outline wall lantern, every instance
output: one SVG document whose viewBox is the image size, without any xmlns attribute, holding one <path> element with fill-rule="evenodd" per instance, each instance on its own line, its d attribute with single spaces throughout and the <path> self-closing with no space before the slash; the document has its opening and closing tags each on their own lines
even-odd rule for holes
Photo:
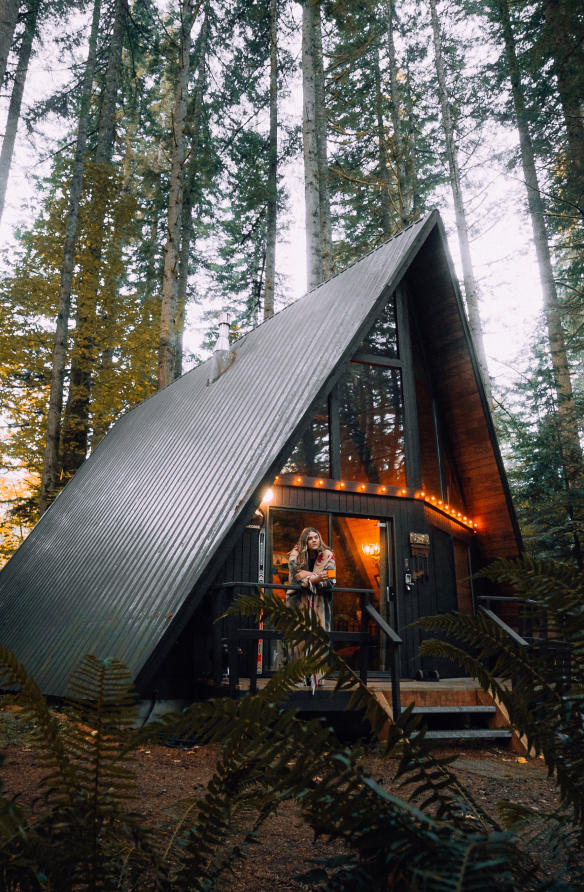
<svg viewBox="0 0 584 892">
<path fill-rule="evenodd" d="M 270 487 L 265 493 L 262 499 L 262 503 L 268 503 L 272 501 L 274 497 L 274 493 L 272 489 Z"/>
<path fill-rule="evenodd" d="M 380 554 L 380 548 L 379 544 L 362 544 L 362 550 L 365 555 L 372 558 L 379 558 Z"/>
</svg>

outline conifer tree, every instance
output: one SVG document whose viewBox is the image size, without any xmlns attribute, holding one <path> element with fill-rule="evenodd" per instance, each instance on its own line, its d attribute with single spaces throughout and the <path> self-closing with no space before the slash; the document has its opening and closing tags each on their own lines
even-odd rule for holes
<svg viewBox="0 0 584 892">
<path fill-rule="evenodd" d="M 437 8 L 437 0 L 430 0 L 430 5 L 436 69 L 445 138 L 455 212 L 457 231 L 462 263 L 464 288 L 470 328 L 482 377 L 490 400 L 490 380 L 484 345 L 483 332 L 478 303 L 478 290 L 473 268 L 469 236 L 463 197 L 460 171 L 458 162 L 454 126 L 448 93 L 444 57 L 442 31 Z"/>
<path fill-rule="evenodd" d="M 274 313 L 274 301 L 276 258 L 277 223 L 278 185 L 278 14 L 278 0 L 270 0 L 270 107 L 269 156 L 268 182 L 266 252 L 264 300 L 264 319 L 270 318 Z"/>
<path fill-rule="evenodd" d="M 0 0 L 0 86 L 3 84 L 6 73 L 8 59 L 12 46 L 19 13 L 20 4 L 20 0 Z"/>
<path fill-rule="evenodd" d="M 187 298 L 187 290 L 193 227 L 193 200 L 195 195 L 196 183 L 201 168 L 200 149 L 204 91 L 205 90 L 209 35 L 209 25 L 210 9 L 207 3 L 199 37 L 196 85 L 194 91 L 192 117 L 189 128 L 190 142 L 190 156 L 188 160 L 186 180 L 184 185 L 178 283 L 177 316 L 174 351 L 174 378 L 179 377 L 182 373 L 183 339 Z"/>
<path fill-rule="evenodd" d="M 572 496 L 567 507 L 568 513 L 574 521 L 574 555 L 580 567 L 584 567 L 584 560 L 581 550 L 581 496 L 583 465 L 578 423 L 569 364 L 545 220 L 545 214 L 536 165 L 522 80 L 508 0 L 496 0 L 494 8 L 504 41 L 506 65 L 510 82 L 516 122 L 519 135 L 521 158 L 534 243 L 543 295 L 544 308 L 557 397 L 557 418 L 565 483 Z"/>
<path fill-rule="evenodd" d="M 10 101 L 5 132 L 0 153 L 0 221 L 3 214 L 5 204 L 6 192 L 20 117 L 25 84 L 32 52 L 33 43 L 37 32 L 37 24 L 41 0 L 29 0 L 26 8 L 24 32 L 22 36 Z"/>
<path fill-rule="evenodd" d="M 321 234 L 319 172 L 316 114 L 316 82 L 314 41 L 315 27 L 315 7 L 311 0 L 304 0 L 302 10 L 302 62 L 304 181 L 307 272 L 307 290 L 311 291 L 321 283 L 323 278 Z"/>
<path fill-rule="evenodd" d="M 69 320 L 77 228 L 89 122 L 91 94 L 93 87 L 101 9 L 101 0 L 94 0 L 92 21 L 88 52 L 80 100 L 80 108 L 74 165 L 70 193 L 61 269 L 57 319 L 54 347 L 47 421 L 46 444 L 42 475 L 40 501 L 40 514 L 44 513 L 57 488 L 59 481 L 59 447 Z"/>
<path fill-rule="evenodd" d="M 88 169 L 90 180 L 87 184 L 93 209 L 95 225 L 93 239 L 84 249 L 81 260 L 83 286 L 77 296 L 76 324 L 73 340 L 68 396 L 63 417 L 60 448 L 62 469 L 65 481 L 78 469 L 86 458 L 89 440 L 91 391 L 99 352 L 98 343 L 101 327 L 98 312 L 105 218 L 120 184 L 111 166 L 114 144 L 116 107 L 120 84 L 120 72 L 129 0 L 115 0 L 113 11 L 113 25 L 100 110 L 94 162 Z"/>
<path fill-rule="evenodd" d="M 176 319 L 178 297 L 178 286 L 181 222 L 184 187 L 184 171 L 187 147 L 186 122 L 188 95 L 191 35 L 195 14 L 194 0 L 182 0 L 180 7 L 180 33 L 178 53 L 178 73 L 172 124 L 173 144 L 169 199 L 168 222 L 163 278 L 158 369 L 158 385 L 160 389 L 168 385 L 174 378 Z"/>
</svg>

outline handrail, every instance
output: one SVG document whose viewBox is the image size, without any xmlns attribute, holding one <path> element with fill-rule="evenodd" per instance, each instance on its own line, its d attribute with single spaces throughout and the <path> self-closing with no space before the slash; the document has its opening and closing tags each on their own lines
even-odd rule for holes
<svg viewBox="0 0 584 892">
<path fill-rule="evenodd" d="M 279 583 L 281 584 L 258 582 L 248 582 L 240 581 L 238 582 L 229 582 L 218 584 L 213 588 L 222 589 L 236 587 L 258 588 L 261 589 L 283 589 L 299 591 L 306 591 L 304 586 L 288 583 Z M 364 589 L 332 587 L 335 592 L 362 594 L 375 594 L 375 589 Z"/>
<path fill-rule="evenodd" d="M 367 604 L 366 609 L 368 613 L 379 626 L 381 630 L 386 636 L 388 640 L 390 652 L 390 664 L 392 699 L 392 710 L 394 720 L 398 719 L 401 714 L 400 668 L 399 653 L 399 647 L 402 643 L 402 639 L 399 636 L 371 604 Z"/>
<path fill-rule="evenodd" d="M 361 644 L 360 665 L 360 676 L 363 683 L 367 686 L 368 662 L 368 652 L 371 639 L 368 629 L 367 614 L 375 621 L 388 640 L 390 652 L 390 668 L 392 691 L 392 705 L 394 718 L 398 718 L 401 713 L 399 657 L 398 648 L 403 641 L 369 602 L 369 596 L 376 593 L 374 589 L 356 589 L 335 587 L 334 591 L 359 595 L 361 602 L 361 632 L 332 631 L 328 633 L 330 642 L 348 642 Z M 284 636 L 271 630 L 249 629 L 238 629 L 228 632 L 229 687 L 231 696 L 235 696 L 239 675 L 237 669 L 237 640 L 281 640 Z M 301 585 L 238 581 L 220 583 L 215 588 L 224 590 L 239 587 L 259 589 L 284 589 L 298 591 L 306 591 Z M 250 672 L 250 693 L 254 694 L 257 690 L 256 656 L 253 656 Z"/>
<path fill-rule="evenodd" d="M 490 619 L 504 631 L 505 631 L 514 643 L 527 648 L 529 646 L 528 642 L 517 633 L 502 620 L 499 616 L 489 609 L 479 605 L 479 609 Z"/>
</svg>

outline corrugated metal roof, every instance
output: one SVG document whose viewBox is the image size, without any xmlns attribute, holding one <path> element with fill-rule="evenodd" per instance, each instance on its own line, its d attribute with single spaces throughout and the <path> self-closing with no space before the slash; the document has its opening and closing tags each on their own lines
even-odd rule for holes
<svg viewBox="0 0 584 892">
<path fill-rule="evenodd" d="M 62 492 L 0 574 L 0 641 L 17 655 L 45 692 L 60 695 L 78 661 L 89 651 L 100 657 L 115 656 L 127 663 L 135 678 L 172 622 L 241 512 L 249 513 L 249 502 L 291 438 L 310 404 L 345 355 L 388 284 L 395 285 L 438 218 L 435 211 L 243 337 L 235 344 L 236 360 L 224 376 L 207 388 L 207 363 L 197 367 L 123 416 Z"/>
</svg>

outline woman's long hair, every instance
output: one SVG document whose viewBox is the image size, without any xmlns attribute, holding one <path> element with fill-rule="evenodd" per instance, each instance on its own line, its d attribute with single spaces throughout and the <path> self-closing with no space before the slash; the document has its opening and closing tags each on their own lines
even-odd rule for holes
<svg viewBox="0 0 584 892">
<path fill-rule="evenodd" d="M 319 554 L 323 554 L 328 547 L 317 529 L 313 528 L 307 528 L 303 529 L 296 547 L 298 552 L 297 566 L 299 570 L 308 568 L 308 548 L 307 541 L 310 534 L 315 532 L 319 536 L 320 542 L 319 548 L 317 550 Z"/>
</svg>

